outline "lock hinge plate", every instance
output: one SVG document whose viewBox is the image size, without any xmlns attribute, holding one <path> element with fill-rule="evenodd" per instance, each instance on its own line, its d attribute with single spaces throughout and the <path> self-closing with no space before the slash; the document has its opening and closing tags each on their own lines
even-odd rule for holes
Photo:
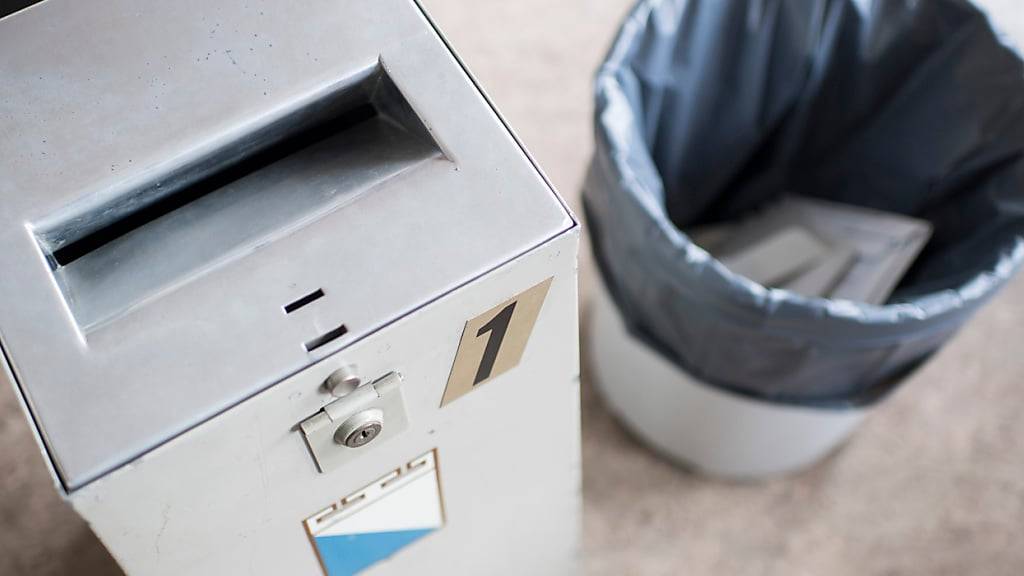
<svg viewBox="0 0 1024 576">
<path fill-rule="evenodd" d="M 401 388 L 402 376 L 396 372 L 391 372 L 374 381 L 364 385 L 324 406 L 318 412 L 301 423 L 300 429 L 320 471 L 326 473 L 336 469 L 376 446 L 404 431 L 408 424 Z M 379 428 L 369 441 L 344 443 L 344 438 L 352 436 L 345 426 L 347 422 L 351 428 L 353 420 L 366 419 L 367 415 L 372 415 L 375 421 L 379 421 Z M 339 436 L 339 430 L 345 432 Z"/>
</svg>

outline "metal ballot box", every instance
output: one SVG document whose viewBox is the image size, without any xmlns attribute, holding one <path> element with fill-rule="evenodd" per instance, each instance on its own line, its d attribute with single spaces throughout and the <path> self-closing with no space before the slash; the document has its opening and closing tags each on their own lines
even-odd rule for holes
<svg viewBox="0 0 1024 576">
<path fill-rule="evenodd" d="M 313 0 L 299 4 L 218 0 L 76 2 L 48 0 L 0 20 L 0 330 L 5 373 L 23 401 L 57 485 L 129 574 L 346 574 L 350 573 L 563 574 L 574 571 L 579 531 L 579 428 L 576 260 L 579 226 L 413 0 Z"/>
</svg>

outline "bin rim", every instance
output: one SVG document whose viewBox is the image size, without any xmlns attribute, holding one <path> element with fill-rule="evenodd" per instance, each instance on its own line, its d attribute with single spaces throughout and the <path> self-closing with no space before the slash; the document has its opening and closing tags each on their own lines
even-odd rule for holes
<svg viewBox="0 0 1024 576">
<path fill-rule="evenodd" d="M 669 246 L 691 265 L 706 267 L 712 276 L 709 280 L 722 287 L 718 294 L 727 298 L 726 306 L 749 305 L 751 295 L 764 306 L 774 308 L 781 305 L 822 310 L 830 320 L 848 325 L 906 325 L 926 322 L 940 331 L 941 318 L 979 305 L 993 296 L 1024 263 L 1024 237 L 1017 235 L 1014 242 L 1001 250 L 990 267 L 957 286 L 914 296 L 902 301 L 878 305 L 839 299 L 803 296 L 784 289 L 765 287 L 731 271 L 705 250 L 696 244 L 669 219 L 665 204 L 659 200 L 665 196 L 664 185 L 656 168 L 648 146 L 639 130 L 642 118 L 624 91 L 624 81 L 634 74 L 624 62 L 630 49 L 641 34 L 653 9 L 669 0 L 641 0 L 631 10 L 619 29 L 595 76 L 593 88 L 595 101 L 594 122 L 598 154 L 595 159 L 620 188 L 639 193 L 626 195 L 646 220 L 652 240 Z M 1021 53 L 1013 38 L 995 24 L 986 12 L 982 10 L 1001 42 L 1020 57 Z M 678 0 L 679 10 L 685 10 L 691 0 Z M 600 151 L 610 151 L 603 163 Z M 620 154 L 624 149 L 643 153 Z M 852 1 L 864 11 L 864 2 Z M 637 161 L 646 162 L 649 166 L 636 166 Z M 974 1 L 969 4 L 981 10 Z"/>
</svg>

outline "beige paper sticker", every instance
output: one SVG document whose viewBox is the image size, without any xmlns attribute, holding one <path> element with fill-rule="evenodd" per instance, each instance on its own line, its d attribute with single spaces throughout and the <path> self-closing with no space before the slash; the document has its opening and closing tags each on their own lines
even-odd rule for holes
<svg viewBox="0 0 1024 576">
<path fill-rule="evenodd" d="M 441 404 L 444 406 L 516 366 L 521 359 L 553 278 L 549 278 L 487 311 L 466 323 Z"/>
</svg>

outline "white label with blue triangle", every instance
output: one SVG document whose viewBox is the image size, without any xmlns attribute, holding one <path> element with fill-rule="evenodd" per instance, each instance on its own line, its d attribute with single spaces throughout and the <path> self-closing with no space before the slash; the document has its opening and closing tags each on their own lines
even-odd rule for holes
<svg viewBox="0 0 1024 576">
<path fill-rule="evenodd" d="M 383 476 L 377 480 L 306 519 L 304 523 L 327 576 L 343 576 L 357 573 L 393 555 L 444 525 L 444 511 L 437 474 L 436 451 L 432 450 Z"/>
</svg>

